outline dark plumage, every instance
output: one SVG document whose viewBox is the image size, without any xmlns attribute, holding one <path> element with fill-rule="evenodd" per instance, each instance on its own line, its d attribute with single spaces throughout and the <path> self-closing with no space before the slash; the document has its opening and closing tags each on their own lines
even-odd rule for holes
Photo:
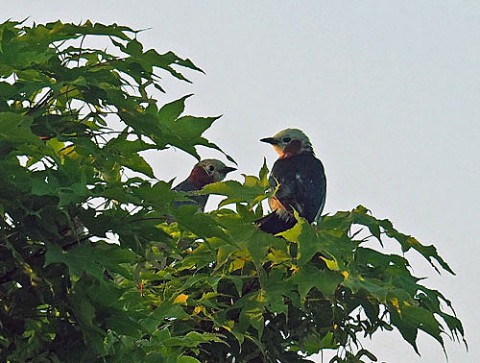
<svg viewBox="0 0 480 363">
<path fill-rule="evenodd" d="M 216 159 L 204 159 L 197 163 L 193 168 L 189 176 L 183 181 L 173 188 L 173 189 L 177 191 L 190 192 L 200 190 L 206 185 L 215 182 L 221 181 L 225 178 L 227 174 L 237 169 L 232 167 L 228 167 L 222 162 Z M 199 210 L 203 212 L 209 195 L 190 195 L 189 197 L 192 201 L 178 201 L 174 203 L 175 207 L 179 207 L 183 205 L 196 204 L 199 206 Z"/>
<path fill-rule="evenodd" d="M 272 189 L 278 188 L 275 194 L 268 202 L 273 212 L 256 222 L 260 229 L 269 233 L 276 234 L 292 228 L 297 222 L 293 214 L 294 209 L 310 223 L 316 221 L 323 210 L 326 196 L 326 179 L 323 164 L 315 156 L 308 137 L 299 129 L 286 129 L 269 138 L 264 138 L 259 141 L 270 143 L 279 154 L 279 159 L 274 163 L 269 180 Z"/>
</svg>

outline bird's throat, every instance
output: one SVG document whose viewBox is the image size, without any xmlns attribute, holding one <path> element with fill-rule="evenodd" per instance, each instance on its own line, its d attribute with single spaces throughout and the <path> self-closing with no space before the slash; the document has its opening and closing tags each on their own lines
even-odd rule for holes
<svg viewBox="0 0 480 363">
<path fill-rule="evenodd" d="M 191 172 L 190 176 L 189 177 L 190 182 L 197 188 L 200 189 L 204 187 L 206 185 L 213 182 L 214 181 L 212 176 L 207 174 L 207 173 L 203 168 L 199 166 L 195 166 Z"/>
</svg>

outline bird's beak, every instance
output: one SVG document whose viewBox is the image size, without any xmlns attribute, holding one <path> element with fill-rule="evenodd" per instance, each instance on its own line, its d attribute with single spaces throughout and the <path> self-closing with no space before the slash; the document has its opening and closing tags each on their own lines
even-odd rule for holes
<svg viewBox="0 0 480 363">
<path fill-rule="evenodd" d="M 262 142 L 268 143 L 274 145 L 278 144 L 278 140 L 272 137 L 266 137 L 268 138 L 263 138 L 259 140 Z"/>
<path fill-rule="evenodd" d="M 227 174 L 233 171 L 235 171 L 238 169 L 231 167 L 226 167 L 222 169 L 221 168 L 221 172 L 225 174 Z"/>
</svg>

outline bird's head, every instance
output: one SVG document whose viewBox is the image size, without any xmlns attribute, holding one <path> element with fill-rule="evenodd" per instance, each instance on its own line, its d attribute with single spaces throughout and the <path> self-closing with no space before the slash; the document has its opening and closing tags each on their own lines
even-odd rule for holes
<svg viewBox="0 0 480 363">
<path fill-rule="evenodd" d="M 260 139 L 260 141 L 272 144 L 275 150 L 280 156 L 280 158 L 287 158 L 298 154 L 304 152 L 309 152 L 314 153 L 309 139 L 304 132 L 298 129 L 293 128 L 289 128 L 279 132 L 272 137 L 264 138 Z"/>
<path fill-rule="evenodd" d="M 189 177 L 194 184 L 201 188 L 206 185 L 211 183 L 221 181 L 225 178 L 227 174 L 238 169 L 226 166 L 222 161 L 215 159 L 204 159 L 197 163 L 194 167 Z"/>
</svg>

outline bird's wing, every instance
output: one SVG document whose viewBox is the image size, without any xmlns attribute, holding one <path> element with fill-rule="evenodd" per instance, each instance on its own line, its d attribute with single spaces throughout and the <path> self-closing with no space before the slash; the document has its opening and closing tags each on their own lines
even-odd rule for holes
<svg viewBox="0 0 480 363">
<path fill-rule="evenodd" d="M 186 179 L 173 188 L 173 190 L 181 191 L 185 191 L 185 192 L 189 191 L 193 191 L 197 189 L 188 179 Z"/>
<path fill-rule="evenodd" d="M 322 163 L 311 154 L 303 154 L 298 156 L 284 159 L 277 160 L 272 169 L 272 179 L 274 179 L 274 183 L 271 187 L 275 187 L 279 184 L 275 198 L 288 210 L 296 209 L 299 214 L 310 222 L 314 221 L 318 213 L 320 213 L 325 201 L 326 187 L 326 180 Z"/>
<path fill-rule="evenodd" d="M 191 202 L 189 201 L 175 201 L 173 205 L 177 208 L 184 205 L 198 204 L 200 210 L 203 211 L 205 206 L 209 195 L 190 195 Z M 173 190 L 187 192 L 195 191 L 199 189 L 192 183 L 187 179 L 186 179 L 173 188 Z"/>
<path fill-rule="evenodd" d="M 322 163 L 312 155 L 312 157 L 304 163 L 302 163 L 300 168 L 296 174 L 296 204 L 292 206 L 299 211 L 299 214 L 310 222 L 313 222 L 322 211 L 325 203 L 326 195 L 326 179 Z M 302 209 L 297 209 L 299 207 Z"/>
</svg>

